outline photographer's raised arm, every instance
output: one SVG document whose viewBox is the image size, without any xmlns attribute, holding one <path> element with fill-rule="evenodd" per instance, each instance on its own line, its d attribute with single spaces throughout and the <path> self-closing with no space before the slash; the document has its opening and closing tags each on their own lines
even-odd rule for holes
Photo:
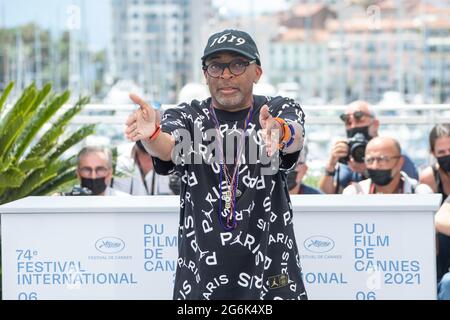
<svg viewBox="0 0 450 320">
<path fill-rule="evenodd" d="M 153 108 L 139 97 L 137 95 L 131 94 L 130 99 L 141 107 L 130 115 L 126 123 L 126 128 L 125 132 L 127 139 L 134 142 L 141 140 L 151 156 L 158 158 L 164 161 L 170 161 L 175 144 L 175 139 L 169 134 L 160 131 L 159 122 L 159 116 Z"/>
<path fill-rule="evenodd" d="M 340 158 L 346 157 L 348 153 L 348 143 L 344 140 L 340 140 L 334 143 L 329 160 L 326 165 L 325 169 L 325 173 L 320 180 L 319 186 L 322 191 L 327 194 L 334 194 L 336 189 L 334 178 L 334 174 L 336 166 Z"/>
</svg>

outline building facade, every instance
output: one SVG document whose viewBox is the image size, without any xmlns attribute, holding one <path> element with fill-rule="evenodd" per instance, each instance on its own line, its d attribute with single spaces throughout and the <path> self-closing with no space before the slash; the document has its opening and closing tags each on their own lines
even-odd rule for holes
<svg viewBox="0 0 450 320">
<path fill-rule="evenodd" d="M 201 69 L 199 61 L 201 56 L 199 44 L 212 12 L 211 0 L 112 0 L 112 74 L 117 79 L 129 79 L 135 81 L 151 99 L 165 103 L 174 103 L 176 99 L 176 94 L 182 86 L 196 77 L 194 70 L 194 63 L 198 60 L 196 66 Z"/>
</svg>

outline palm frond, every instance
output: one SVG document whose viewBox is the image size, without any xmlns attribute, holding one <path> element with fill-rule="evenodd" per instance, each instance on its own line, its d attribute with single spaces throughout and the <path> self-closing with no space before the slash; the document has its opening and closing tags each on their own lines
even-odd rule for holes
<svg viewBox="0 0 450 320">
<path fill-rule="evenodd" d="M 38 158 L 31 158 L 33 159 L 28 159 L 21 162 L 18 165 L 19 170 L 23 172 L 28 172 L 32 171 L 36 169 L 44 168 L 48 162 Z"/>
<path fill-rule="evenodd" d="M 1 114 L 5 104 L 6 100 L 14 86 L 14 84 L 12 81 L 6 88 L 3 93 L 1 97 L 0 98 L 0 116 Z M 1 120 L 1 115 L 0 118 Z"/>
<path fill-rule="evenodd" d="M 79 129 L 72 135 L 58 146 L 57 147 L 55 151 L 49 156 L 49 160 L 52 161 L 52 160 L 57 158 L 62 155 L 62 154 L 73 146 L 80 142 L 90 135 L 94 133 L 96 125 L 85 125 Z"/>
<path fill-rule="evenodd" d="M 52 128 L 48 130 L 40 140 L 31 150 L 27 156 L 27 158 L 42 157 L 48 153 L 57 145 L 57 141 L 59 137 L 63 134 L 67 126 L 74 116 L 78 114 L 89 100 L 88 98 L 83 98 L 77 102 L 74 106 L 67 111 L 53 124 Z"/>
<path fill-rule="evenodd" d="M 40 92 L 33 83 L 26 88 L 12 108 L 4 109 L 3 106 L 13 86 L 12 82 L 5 90 L 0 98 L 0 204 L 16 200 L 31 195 L 45 195 L 76 180 L 76 156 L 62 160 L 66 151 L 94 132 L 95 125 L 84 126 L 69 134 L 69 138 L 64 139 L 60 138 L 66 134 L 68 126 L 73 117 L 78 114 L 89 100 L 88 98 L 82 98 L 72 107 L 56 118 L 49 129 L 44 132 L 41 138 L 38 136 L 43 127 L 50 122 L 57 113 L 68 100 L 71 93 L 67 91 L 57 96 L 51 92 L 51 84 L 46 85 Z"/>
<path fill-rule="evenodd" d="M 7 154 L 0 155 L 0 173 L 7 171 L 12 165 L 12 162 L 13 164 L 15 158 L 14 157 L 11 153 Z"/>
<path fill-rule="evenodd" d="M 19 187 L 23 182 L 25 178 L 25 176 L 22 172 L 22 171 L 17 168 L 9 168 L 8 170 L 2 173 L 0 173 L 0 188 L 2 188 Z"/>
<path fill-rule="evenodd" d="M 47 182 L 51 179 L 56 177 L 61 164 L 58 162 L 45 167 L 41 169 L 36 170 L 28 176 L 18 188 L 13 188 L 8 191 L 5 196 L 2 202 L 7 203 L 19 199 L 23 198 L 31 194 L 33 190 L 37 189 L 41 185 Z"/>
<path fill-rule="evenodd" d="M 16 159 L 20 159 L 27 147 L 28 147 L 39 131 L 62 106 L 68 100 L 70 96 L 69 92 L 66 92 L 52 100 L 49 104 L 38 110 L 25 129 L 18 140 L 19 143 L 16 149 L 15 154 Z M 46 85 L 42 91 L 39 94 L 35 102 L 35 103 L 41 104 L 48 95 L 51 89 L 51 85 Z"/>
<path fill-rule="evenodd" d="M 13 146 L 16 140 L 31 118 L 33 110 L 34 102 L 36 100 L 37 94 L 36 88 L 33 86 L 28 87 L 22 96 L 19 100 L 7 114 L 0 124 L 0 128 L 2 128 L 2 132 L 0 134 L 0 149 L 4 153 L 8 153 Z"/>
<path fill-rule="evenodd" d="M 32 192 L 32 195 L 36 196 L 40 196 L 49 195 L 55 192 L 60 190 L 63 186 L 70 184 L 72 185 L 76 183 L 77 179 L 76 170 L 76 168 L 72 168 L 72 169 L 62 174 L 58 174 L 57 178 L 53 179 L 45 184 L 41 186 Z"/>
</svg>

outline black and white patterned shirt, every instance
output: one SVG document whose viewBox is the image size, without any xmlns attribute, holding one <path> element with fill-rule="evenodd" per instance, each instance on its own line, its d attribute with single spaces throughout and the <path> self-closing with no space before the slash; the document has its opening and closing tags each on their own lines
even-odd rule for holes
<svg viewBox="0 0 450 320">
<path fill-rule="evenodd" d="M 207 161 L 215 151 L 207 151 L 206 147 L 214 140 L 207 139 L 205 132 L 215 128 L 210 112 L 211 99 L 200 102 L 195 100 L 190 104 L 183 104 L 165 112 L 161 125 L 163 131 L 173 135 L 177 142 L 186 141 L 182 133 L 187 131 L 192 136 L 197 135 L 197 140 L 189 142 L 190 150 L 175 152 L 187 159 L 196 156 L 203 159 L 202 163 L 183 161 L 165 162 L 155 158 L 155 170 L 161 174 L 168 174 L 176 171 L 181 175 L 182 181 L 180 202 L 179 255 L 174 290 L 174 299 L 193 299 L 198 300 L 209 299 L 307 299 L 301 275 L 301 266 L 292 223 L 293 212 L 286 181 L 285 171 L 295 165 L 299 152 L 277 156 L 280 170 L 274 175 L 262 174 L 262 169 L 269 168 L 271 164 L 263 161 L 250 161 L 251 153 L 249 145 L 253 142 L 261 153 L 264 145 L 260 133 L 259 114 L 262 106 L 267 103 L 272 116 L 282 118 L 289 122 L 298 122 L 303 128 L 304 122 L 304 114 L 300 106 L 290 99 L 279 97 L 273 98 L 254 96 L 254 110 L 245 141 L 245 149 L 239 168 L 239 179 L 237 188 L 242 192 L 242 196 L 236 198 L 236 213 L 237 227 L 232 231 L 224 229 L 219 220 L 220 184 L 225 189 L 224 176 L 220 174 L 220 165 L 215 161 Z M 225 145 L 229 142 L 225 138 L 238 129 L 243 130 L 249 109 L 236 112 L 216 110 Z M 230 171 L 235 167 L 227 161 Z M 221 206 L 225 209 L 223 200 Z M 236 153 L 236 146 L 232 149 Z"/>
</svg>

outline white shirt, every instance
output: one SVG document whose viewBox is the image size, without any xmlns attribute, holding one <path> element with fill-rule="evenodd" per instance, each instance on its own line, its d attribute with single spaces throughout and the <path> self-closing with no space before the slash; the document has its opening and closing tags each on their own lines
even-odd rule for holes
<svg viewBox="0 0 450 320">
<path fill-rule="evenodd" d="M 130 194 L 120 191 L 110 187 L 106 187 L 108 188 L 105 191 L 105 195 L 103 196 L 130 196 Z"/>
<path fill-rule="evenodd" d="M 432 189 L 428 185 L 424 184 L 420 184 L 417 180 L 409 177 L 405 172 L 401 171 L 401 178 L 403 182 L 403 194 L 428 194 L 433 193 Z M 369 179 L 363 180 L 359 182 L 354 182 L 348 186 L 343 190 L 343 194 L 353 195 L 356 194 L 370 194 L 370 189 L 372 182 L 370 178 Z"/>
<path fill-rule="evenodd" d="M 174 193 L 170 190 L 169 183 L 169 176 L 164 176 L 156 174 L 152 170 L 147 173 L 145 177 L 145 185 L 139 168 L 132 157 L 123 155 L 118 158 L 117 165 L 117 172 L 124 174 L 126 176 L 115 177 L 113 183 L 113 188 L 132 195 L 142 196 L 149 195 L 171 195 Z"/>
</svg>

